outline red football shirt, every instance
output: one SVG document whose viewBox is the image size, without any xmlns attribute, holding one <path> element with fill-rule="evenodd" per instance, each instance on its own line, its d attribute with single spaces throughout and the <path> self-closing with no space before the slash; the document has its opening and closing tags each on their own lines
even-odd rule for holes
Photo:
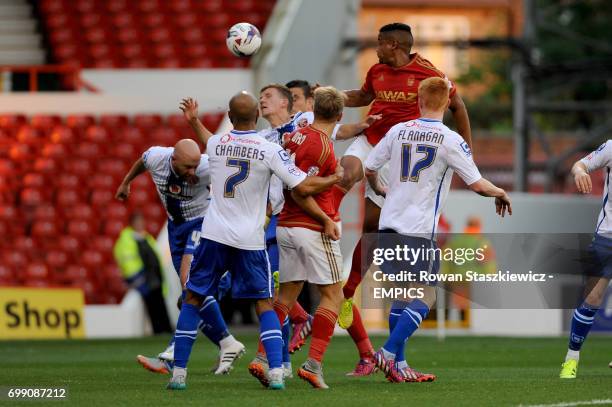
<svg viewBox="0 0 612 407">
<path fill-rule="evenodd" d="M 308 126 L 291 134 L 285 147 L 288 153 L 294 158 L 296 166 L 308 174 L 324 177 L 334 174 L 337 164 L 331 139 L 327 135 L 312 127 Z M 300 208 L 291 197 L 290 191 L 285 190 L 285 203 L 277 225 L 287 227 L 302 227 L 317 231 L 323 231 L 323 226 Z M 334 221 L 340 221 L 339 214 L 331 188 L 318 194 L 313 197 L 321 209 Z"/>
<path fill-rule="evenodd" d="M 376 121 L 368 128 L 364 132 L 369 143 L 374 146 L 380 141 L 391 127 L 401 122 L 417 119 L 420 115 L 417 98 L 418 88 L 421 81 L 431 77 L 446 77 L 442 72 L 438 70 L 428 61 L 416 53 L 411 55 L 411 62 L 401 67 L 396 68 L 383 64 L 373 65 L 367 73 L 365 82 L 362 87 L 362 91 L 376 95 L 368 114 L 382 114 L 382 118 Z M 451 98 L 456 92 L 456 86 L 453 83 L 450 94 Z"/>
</svg>

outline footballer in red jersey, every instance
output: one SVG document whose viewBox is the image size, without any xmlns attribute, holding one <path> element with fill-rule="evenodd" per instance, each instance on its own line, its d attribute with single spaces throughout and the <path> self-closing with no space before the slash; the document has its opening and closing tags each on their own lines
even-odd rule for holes
<svg viewBox="0 0 612 407">
<path fill-rule="evenodd" d="M 410 53 L 414 40 L 409 26 L 401 23 L 394 23 L 383 26 L 379 32 L 376 52 L 380 62 L 371 67 L 361 89 L 345 91 L 345 107 L 361 107 L 371 105 L 369 114 L 383 115 L 381 119 L 371 124 L 351 145 L 344 154 L 341 163 L 345 171 L 343 183 L 348 189 L 364 177 L 363 163 L 371 150 L 385 135 L 390 128 L 399 123 L 419 118 L 420 113 L 417 98 L 417 92 L 420 82 L 430 77 L 445 77 L 445 75 L 417 53 Z M 369 258 L 362 259 L 362 253 L 371 253 L 371 248 L 361 246 L 364 240 L 360 239 L 353 253 L 351 270 L 348 281 L 343 288 L 345 298 L 339 318 L 339 325 L 347 329 L 359 349 L 360 361 L 354 371 L 350 375 L 361 376 L 373 373 L 372 347 L 357 309 L 352 302 L 352 298 L 371 262 Z M 454 117 L 458 132 L 471 147 L 471 132 L 466 108 L 454 85 L 448 80 L 450 91 L 450 109 Z M 366 182 L 365 213 L 362 230 L 364 234 L 377 232 L 380 212 L 384 199 L 376 194 Z M 387 181 L 388 167 L 384 166 L 379 172 L 379 181 L 386 185 Z"/>
<path fill-rule="evenodd" d="M 280 286 L 278 297 L 274 305 L 279 319 L 283 321 L 297 299 L 305 281 L 317 286 L 321 296 L 321 301 L 314 315 L 312 326 L 312 337 L 307 360 L 298 370 L 298 376 L 311 384 L 314 388 L 328 388 L 323 379 L 321 362 L 334 330 L 343 296 L 342 289 L 342 258 L 338 239 L 340 238 L 338 204 L 334 193 L 331 188 L 311 196 L 301 196 L 295 192 L 285 190 L 285 204 L 278 221 L 277 236 L 280 258 L 279 282 Z M 296 166 L 309 174 L 322 176 L 335 174 L 339 167 L 335 158 L 331 136 L 336 123 L 341 119 L 344 104 L 342 93 L 333 87 L 324 87 L 316 90 L 314 94 L 314 120 L 312 124 L 291 134 L 285 147 L 290 156 L 294 158 Z"/>
</svg>

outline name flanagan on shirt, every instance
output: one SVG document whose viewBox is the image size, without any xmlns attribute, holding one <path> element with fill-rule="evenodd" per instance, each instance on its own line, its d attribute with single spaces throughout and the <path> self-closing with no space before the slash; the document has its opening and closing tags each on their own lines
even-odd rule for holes
<svg viewBox="0 0 612 407">
<path fill-rule="evenodd" d="M 435 131 L 404 130 L 401 130 L 398 134 L 397 139 L 403 141 L 422 141 L 441 144 L 444 139 L 444 135 Z"/>
<path fill-rule="evenodd" d="M 249 147 L 230 145 L 224 145 L 220 144 L 216 146 L 215 152 L 217 156 L 227 156 L 239 158 L 254 159 L 260 160 L 264 160 L 264 151 L 258 149 L 253 147 Z"/>
</svg>

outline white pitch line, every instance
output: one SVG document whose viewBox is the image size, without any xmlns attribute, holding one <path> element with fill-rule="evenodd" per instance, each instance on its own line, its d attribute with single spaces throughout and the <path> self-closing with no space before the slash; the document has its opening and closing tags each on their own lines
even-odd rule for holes
<svg viewBox="0 0 612 407">
<path fill-rule="evenodd" d="M 597 399 L 595 400 L 591 400 L 568 402 L 564 402 L 553 404 L 526 405 L 521 404 L 517 407 L 573 407 L 578 406 L 601 405 L 612 405 L 612 399 Z"/>
</svg>

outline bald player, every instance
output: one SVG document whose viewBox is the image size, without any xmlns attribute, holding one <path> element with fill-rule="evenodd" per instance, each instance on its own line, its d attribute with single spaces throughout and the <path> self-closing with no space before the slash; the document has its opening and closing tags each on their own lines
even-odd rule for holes
<svg viewBox="0 0 612 407">
<path fill-rule="evenodd" d="M 208 214 L 203 221 L 201 242 L 196 248 L 186 287 L 187 294 L 182 306 L 177 326 L 175 365 L 172 379 L 166 388 L 173 390 L 186 389 L 187 363 L 197 331 L 198 311 L 205 298 L 217 290 L 222 275 L 229 269 L 232 280 L 232 298 L 255 299 L 257 312 L 260 322 L 260 339 L 264 346 L 270 368 L 265 377 L 256 377 L 265 385 L 274 390 L 284 389 L 284 382 L 281 351 L 282 347 L 281 326 L 272 304 L 273 290 L 273 280 L 267 255 L 264 228 L 271 175 L 277 175 L 286 186 L 301 195 L 310 197 L 303 209 L 318 214 L 316 202 L 310 196 L 330 188 L 342 179 L 341 171 L 325 177 L 308 176 L 296 167 L 286 152 L 279 144 L 270 142 L 258 135 L 255 129 L 258 116 L 258 101 L 245 91 L 231 98 L 228 115 L 235 129 L 227 133 L 210 136 L 198 119 L 197 104 L 192 98 L 183 100 L 181 108 L 193 129 L 203 141 L 209 156 L 212 197 Z M 331 238 L 337 238 L 339 234 L 337 226 L 332 222 L 327 222 L 323 232 Z"/>
<path fill-rule="evenodd" d="M 196 141 L 189 139 L 183 139 L 178 141 L 174 147 L 151 147 L 135 162 L 116 192 L 116 198 L 123 201 L 128 200 L 131 182 L 139 175 L 146 171 L 150 173 L 168 216 L 168 237 L 173 265 L 179 276 L 184 294 L 186 281 L 194 250 L 199 241 L 202 222 L 208 208 L 210 199 L 210 181 L 208 155 L 202 155 Z M 219 365 L 213 369 L 215 374 L 226 374 L 231 370 L 233 362 L 245 352 L 245 347 L 230 334 L 224 321 L 215 297 L 211 295 L 207 297 L 199 311 L 200 322 L 199 327 L 204 335 L 220 348 Z M 137 360 L 142 366 L 151 371 L 166 374 L 170 372 L 174 359 L 174 337 L 165 351 L 159 354 L 157 358 L 149 358 L 138 354 Z"/>
</svg>

